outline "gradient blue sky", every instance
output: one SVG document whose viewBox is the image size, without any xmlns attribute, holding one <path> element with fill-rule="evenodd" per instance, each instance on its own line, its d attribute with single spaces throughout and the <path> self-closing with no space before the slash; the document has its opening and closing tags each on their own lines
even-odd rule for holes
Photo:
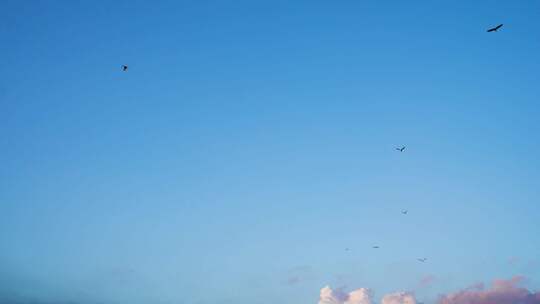
<svg viewBox="0 0 540 304">
<path fill-rule="evenodd" d="M 322 286 L 372 287 L 377 297 L 394 290 L 413 290 L 427 302 L 441 292 L 500 277 L 527 275 L 530 288 L 540 288 L 540 142 L 539 137 L 540 1 L 113 1 L 1 1 L 0 17 L 0 159 L 0 298 L 9 299 L 87 303 L 316 303 Z M 500 33 L 488 34 L 484 30 L 501 22 L 505 25 Z M 424 276 L 436 277 L 430 287 L 418 287 Z M 393 150 L 398 145 L 408 146 L 404 154 Z M 120 72 L 122 63 L 130 66 L 128 73 Z M 428 257 L 428 263 L 417 263 L 417 257 Z"/>
</svg>

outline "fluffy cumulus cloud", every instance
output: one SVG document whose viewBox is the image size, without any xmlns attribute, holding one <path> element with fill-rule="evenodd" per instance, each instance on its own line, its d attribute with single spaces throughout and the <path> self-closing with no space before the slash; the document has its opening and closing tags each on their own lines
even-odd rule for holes
<svg viewBox="0 0 540 304">
<path fill-rule="evenodd" d="M 383 297 L 381 303 L 384 304 L 415 304 L 417 303 L 415 298 L 412 294 L 404 292 L 399 292 L 395 293 L 389 294 Z"/>
<path fill-rule="evenodd" d="M 495 280 L 489 289 L 485 289 L 482 284 L 477 285 L 467 289 L 451 294 L 441 296 L 438 302 L 440 304 L 540 304 L 540 293 L 538 292 L 533 293 L 526 289 L 519 286 L 525 278 L 517 276 L 509 280 Z"/>
<path fill-rule="evenodd" d="M 346 293 L 339 289 L 335 290 L 332 289 L 328 285 L 320 290 L 320 297 L 319 304 L 372 304 L 372 295 L 371 290 L 364 288 L 357 289 L 349 293 Z"/>
<path fill-rule="evenodd" d="M 371 304 L 373 303 L 371 290 L 364 288 L 356 289 L 349 293 L 345 293 L 340 289 L 335 290 L 327 286 L 320 290 L 320 297 L 319 304 Z M 416 300 L 413 294 L 403 292 L 389 294 L 384 296 L 381 302 L 383 304 L 416 304 Z"/>
<path fill-rule="evenodd" d="M 460 291 L 440 296 L 435 304 L 540 304 L 540 292 L 532 292 L 521 286 L 524 280 L 522 276 L 518 276 L 507 280 L 495 280 L 489 288 L 485 288 L 483 284 L 478 284 Z M 368 289 L 364 288 L 357 289 L 349 293 L 344 292 L 340 289 L 333 289 L 327 286 L 321 289 L 319 304 L 373 304 L 372 292 Z M 397 292 L 382 296 L 381 304 L 417 304 L 414 294 L 406 292 Z"/>
</svg>

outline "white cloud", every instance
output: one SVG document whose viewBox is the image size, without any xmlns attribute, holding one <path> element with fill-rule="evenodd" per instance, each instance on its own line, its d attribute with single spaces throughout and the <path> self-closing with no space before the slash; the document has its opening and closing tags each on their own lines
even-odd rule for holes
<svg viewBox="0 0 540 304">
<path fill-rule="evenodd" d="M 319 304 L 372 304 L 372 294 L 370 290 L 365 288 L 356 289 L 349 293 L 346 293 L 340 290 L 334 290 L 327 286 L 322 288 L 320 292 L 320 297 Z"/>
<path fill-rule="evenodd" d="M 365 288 L 361 288 L 353 291 L 349 293 L 349 296 L 345 304 L 371 304 L 372 302 L 372 294 L 370 290 Z"/>
<path fill-rule="evenodd" d="M 384 296 L 381 302 L 383 304 L 415 304 L 417 303 L 415 298 L 413 294 L 408 293 L 404 292 L 399 292 L 390 294 Z"/>
</svg>

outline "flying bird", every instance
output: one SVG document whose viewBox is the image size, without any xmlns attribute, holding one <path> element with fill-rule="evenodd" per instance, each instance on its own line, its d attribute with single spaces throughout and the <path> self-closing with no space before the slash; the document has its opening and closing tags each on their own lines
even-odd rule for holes
<svg viewBox="0 0 540 304">
<path fill-rule="evenodd" d="M 380 248 L 378 247 L 380 246 L 374 246 L 371 248 L 376 249 Z"/>
<path fill-rule="evenodd" d="M 418 258 L 417 260 L 423 263 L 426 262 L 427 258 Z"/>
<path fill-rule="evenodd" d="M 401 213 L 405 215 L 408 213 L 408 210 L 402 210 Z"/>
<path fill-rule="evenodd" d="M 499 24 L 498 26 L 488 29 L 487 32 L 497 32 L 503 25 L 504 24 Z"/>
<path fill-rule="evenodd" d="M 406 147 L 404 146 L 400 148 L 396 147 L 396 150 L 402 152 L 404 151 Z"/>
<path fill-rule="evenodd" d="M 126 65 L 122 65 L 122 71 L 127 71 L 128 70 L 128 66 Z"/>
</svg>

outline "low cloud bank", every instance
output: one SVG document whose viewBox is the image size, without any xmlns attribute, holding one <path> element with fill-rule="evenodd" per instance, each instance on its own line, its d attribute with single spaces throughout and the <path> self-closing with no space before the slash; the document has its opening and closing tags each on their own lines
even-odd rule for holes
<svg viewBox="0 0 540 304">
<path fill-rule="evenodd" d="M 333 289 L 328 286 L 325 287 L 320 290 L 320 297 L 319 304 L 373 304 L 373 294 L 371 290 L 366 288 L 362 288 L 354 290 L 348 293 L 344 292 L 340 289 Z M 381 302 L 383 304 L 417 304 L 416 300 L 413 294 L 405 292 L 400 292 L 389 294 L 384 296 Z"/>
<path fill-rule="evenodd" d="M 509 280 L 494 280 L 490 288 L 486 289 L 484 288 L 483 284 L 478 284 L 470 288 L 446 295 L 441 296 L 439 299 L 438 304 L 540 304 L 540 292 L 531 292 L 525 288 L 518 286 L 525 280 L 520 275 Z"/>
<path fill-rule="evenodd" d="M 540 292 L 532 292 L 525 288 L 520 286 L 525 279 L 519 275 L 508 280 L 494 280 L 491 286 L 486 289 L 483 284 L 478 284 L 463 290 L 457 292 L 441 295 L 435 304 L 540 304 Z M 339 289 L 333 289 L 328 286 L 321 288 L 319 304 L 373 304 L 373 294 L 370 289 L 363 288 L 357 289 L 347 293 Z M 397 292 L 382 296 L 381 304 L 418 304 L 414 294 L 406 292 Z"/>
</svg>

